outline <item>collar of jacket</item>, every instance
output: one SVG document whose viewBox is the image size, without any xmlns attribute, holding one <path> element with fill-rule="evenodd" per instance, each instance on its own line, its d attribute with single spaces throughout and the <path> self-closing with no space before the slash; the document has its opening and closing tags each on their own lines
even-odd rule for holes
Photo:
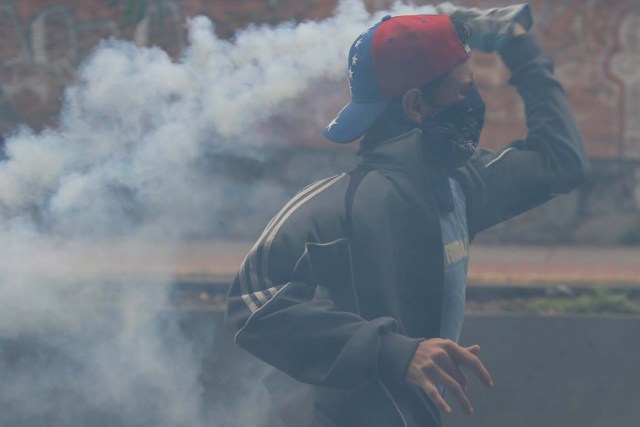
<svg viewBox="0 0 640 427">
<path fill-rule="evenodd" d="M 454 207 L 453 197 L 446 172 L 441 167 L 435 159 L 425 159 L 424 146 L 422 140 L 422 129 L 416 128 L 389 139 L 378 142 L 371 148 L 361 151 L 363 159 L 363 165 L 371 167 L 387 175 L 406 176 L 411 183 L 404 184 L 428 190 L 422 194 L 431 193 L 440 212 L 447 213 L 453 211 Z M 429 203 L 428 199 L 418 198 L 417 204 Z"/>
<path fill-rule="evenodd" d="M 422 179 L 426 179 L 421 140 L 422 132 L 420 129 L 416 128 L 392 138 L 376 143 L 374 147 L 361 151 L 363 159 L 363 164 L 369 165 L 377 169 L 389 172 L 407 174 L 421 177 Z"/>
</svg>

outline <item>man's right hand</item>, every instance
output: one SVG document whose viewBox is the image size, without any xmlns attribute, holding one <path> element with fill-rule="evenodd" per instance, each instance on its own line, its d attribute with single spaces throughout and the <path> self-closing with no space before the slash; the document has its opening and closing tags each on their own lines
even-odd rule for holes
<svg viewBox="0 0 640 427">
<path fill-rule="evenodd" d="M 526 3 L 503 7 L 485 9 L 460 7 L 445 3 L 436 7 L 438 13 L 447 14 L 453 19 L 461 21 L 467 24 L 471 29 L 471 37 L 468 43 L 471 48 L 480 50 L 486 52 L 491 52 L 499 50 L 507 43 L 511 40 L 512 36 L 513 27 L 517 24 L 521 25 L 524 30 L 530 29 L 533 24 L 533 19 L 530 6 Z"/>
<path fill-rule="evenodd" d="M 438 390 L 438 384 L 442 385 L 454 395 L 462 407 L 469 414 L 473 414 L 473 409 L 466 393 L 467 376 L 460 368 L 464 367 L 475 373 L 487 388 L 493 387 L 493 381 L 490 374 L 476 355 L 480 349 L 479 345 L 463 348 L 451 340 L 437 339 L 424 340 L 419 345 L 407 370 L 406 379 L 408 384 L 421 388 L 427 395 L 443 412 L 451 413 L 451 408 L 445 401 Z"/>
</svg>

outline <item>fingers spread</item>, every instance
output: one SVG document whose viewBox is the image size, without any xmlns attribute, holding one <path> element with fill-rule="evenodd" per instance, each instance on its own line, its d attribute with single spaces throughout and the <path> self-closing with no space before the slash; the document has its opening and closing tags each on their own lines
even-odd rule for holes
<svg viewBox="0 0 640 427">
<path fill-rule="evenodd" d="M 465 366 L 470 369 L 479 377 L 486 387 L 493 387 L 493 382 L 492 377 L 479 358 L 474 355 L 471 351 L 456 345 L 451 345 L 448 349 L 453 362 Z"/>
<path fill-rule="evenodd" d="M 444 352 L 442 357 L 439 357 L 437 361 L 438 366 L 442 369 L 456 381 L 458 382 L 463 389 L 465 389 L 468 381 L 467 377 L 462 371 L 456 363 L 454 363 L 448 353 Z"/>
<path fill-rule="evenodd" d="M 446 387 L 454 396 L 464 410 L 468 414 L 473 414 L 473 408 L 462 386 L 453 378 L 449 375 L 443 370 L 438 368 L 436 375 L 439 383 Z"/>
<path fill-rule="evenodd" d="M 452 411 L 450 407 L 444 400 L 438 391 L 435 385 L 429 381 L 425 381 L 422 385 L 423 389 L 427 395 L 436 406 L 442 411 L 446 413 L 451 413 Z"/>
</svg>

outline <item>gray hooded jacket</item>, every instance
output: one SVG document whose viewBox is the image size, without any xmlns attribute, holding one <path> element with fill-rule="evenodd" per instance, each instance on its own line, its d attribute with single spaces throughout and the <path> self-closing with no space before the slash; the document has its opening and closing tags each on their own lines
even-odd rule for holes
<svg viewBox="0 0 640 427">
<path fill-rule="evenodd" d="M 282 421 L 291 426 L 437 426 L 439 415 L 425 394 L 405 384 L 405 371 L 420 341 L 439 336 L 444 269 L 442 236 L 438 214 L 421 153 L 421 130 L 415 130 L 379 144 L 366 154 L 356 170 L 313 183 L 298 193 L 269 223 L 240 268 L 228 295 L 227 323 L 236 343 L 278 370 L 270 379 L 274 406 L 280 409 Z M 576 188 L 588 175 L 589 165 L 562 86 L 553 75 L 553 61 L 543 55 L 533 34 L 517 37 L 499 53 L 513 74 L 510 80 L 524 100 L 528 130 L 527 136 L 496 152 L 479 149 L 466 165 L 451 172 L 464 191 L 470 239 L 481 231 L 524 212 L 556 196 Z"/>
</svg>

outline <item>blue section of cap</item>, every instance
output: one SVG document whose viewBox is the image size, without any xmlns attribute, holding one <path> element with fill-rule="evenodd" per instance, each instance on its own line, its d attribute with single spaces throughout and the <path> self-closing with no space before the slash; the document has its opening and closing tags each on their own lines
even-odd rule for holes
<svg viewBox="0 0 640 427">
<path fill-rule="evenodd" d="M 365 31 L 355 40 L 350 49 L 348 63 L 348 70 L 349 86 L 351 90 L 352 101 L 343 108 L 338 115 L 328 126 L 323 133 L 326 138 L 339 143 L 349 143 L 361 137 L 373 123 L 386 109 L 390 101 L 383 98 L 382 91 L 376 75 L 372 59 L 372 44 L 374 36 L 376 30 L 385 19 Z"/>
<path fill-rule="evenodd" d="M 391 101 L 386 100 L 370 103 L 361 103 L 353 101 L 345 106 L 324 131 L 323 134 L 326 138 L 338 143 L 348 143 L 357 139 L 363 135 L 373 123 L 385 110 Z"/>
<path fill-rule="evenodd" d="M 383 100 L 382 91 L 376 75 L 372 60 L 372 43 L 375 32 L 382 22 L 381 21 L 361 34 L 352 45 L 349 53 L 348 70 L 349 83 L 351 90 L 353 100 L 357 102 L 374 102 Z"/>
</svg>

